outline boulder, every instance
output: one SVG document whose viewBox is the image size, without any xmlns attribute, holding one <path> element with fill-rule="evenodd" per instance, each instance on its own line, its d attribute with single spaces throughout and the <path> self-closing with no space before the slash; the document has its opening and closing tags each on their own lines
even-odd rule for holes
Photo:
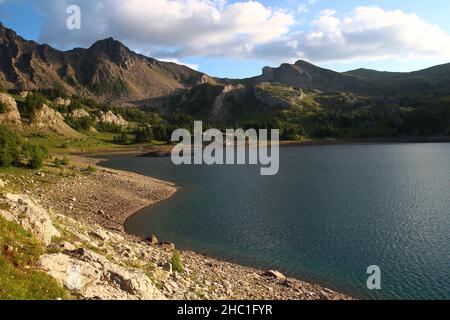
<svg viewBox="0 0 450 320">
<path fill-rule="evenodd" d="M 175 244 L 174 244 L 170 242 L 163 242 L 162 244 L 161 242 L 161 247 L 166 250 L 171 251 L 175 250 Z"/>
<path fill-rule="evenodd" d="M 85 118 L 90 117 L 90 115 L 86 110 L 82 109 L 77 109 L 71 112 L 71 116 L 75 118 Z"/>
<path fill-rule="evenodd" d="M 51 244 L 47 247 L 50 249 L 57 249 L 65 251 L 73 251 L 77 248 L 74 245 L 66 241 L 64 241 L 58 244 Z"/>
<path fill-rule="evenodd" d="M 30 93 L 29 91 L 22 91 L 18 94 L 22 97 L 20 98 L 27 98 Z"/>
<path fill-rule="evenodd" d="M 152 245 L 157 245 L 159 241 L 158 240 L 156 236 L 154 235 L 153 235 L 145 240 L 147 241 L 147 242 Z"/>
<path fill-rule="evenodd" d="M 20 129 L 22 125 L 21 117 L 17 107 L 16 101 L 8 94 L 0 93 L 0 103 L 6 108 L 0 114 L 0 125 L 5 125 L 13 127 Z"/>
<path fill-rule="evenodd" d="M 163 270 L 168 271 L 166 272 L 172 273 L 173 269 L 173 267 L 171 263 L 169 262 L 167 262 L 162 265 Z"/>
<path fill-rule="evenodd" d="M 45 245 L 49 245 L 53 237 L 60 237 L 61 235 L 58 230 L 54 227 L 48 211 L 36 203 L 26 195 L 18 195 L 7 193 L 4 197 L 4 201 L 10 206 L 9 214 L 13 221 L 19 224 L 26 230 L 32 234 Z"/>
<path fill-rule="evenodd" d="M 59 105 L 60 106 L 69 106 L 71 104 L 71 100 L 70 99 L 66 99 L 59 97 L 55 99 L 55 104 Z"/>
<path fill-rule="evenodd" d="M 285 275 L 284 275 L 280 272 L 276 270 L 270 270 L 265 273 L 265 276 L 277 279 L 277 280 L 284 281 L 287 279 Z"/>
<path fill-rule="evenodd" d="M 104 257 L 88 250 L 84 249 L 80 249 L 75 251 L 64 254 L 63 253 L 42 255 L 38 262 L 40 268 L 70 290 L 76 290 L 84 299 L 123 300 L 166 300 L 165 296 L 157 289 L 143 271 L 137 269 L 127 268 L 111 262 Z"/>
</svg>

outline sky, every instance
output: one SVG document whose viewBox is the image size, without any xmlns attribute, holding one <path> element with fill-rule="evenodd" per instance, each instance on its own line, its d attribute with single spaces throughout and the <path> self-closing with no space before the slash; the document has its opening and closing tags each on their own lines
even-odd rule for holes
<svg viewBox="0 0 450 320">
<path fill-rule="evenodd" d="M 76 47 L 88 47 L 98 40 L 111 37 L 121 41 L 134 51 L 162 60 L 182 63 L 213 76 L 236 78 L 243 78 L 258 75 L 264 66 L 276 67 L 283 63 L 292 63 L 298 60 L 307 60 L 320 66 L 338 71 L 345 71 L 363 67 L 384 71 L 413 71 L 444 63 L 450 62 L 450 1 L 446 0 L 341 0 L 253 0 L 44 0 L 0 0 L 0 21 L 26 39 L 48 44 L 58 49 L 67 50 Z M 71 4 L 80 7 L 80 29 L 67 29 L 67 19 L 73 17 L 66 10 Z"/>
</svg>

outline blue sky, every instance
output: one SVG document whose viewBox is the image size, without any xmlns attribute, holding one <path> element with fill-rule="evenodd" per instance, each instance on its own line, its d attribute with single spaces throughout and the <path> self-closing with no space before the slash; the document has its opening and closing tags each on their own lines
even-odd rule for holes
<svg viewBox="0 0 450 320">
<path fill-rule="evenodd" d="M 0 21 L 27 39 L 45 42 L 59 49 L 69 49 L 75 46 L 87 47 L 96 40 L 112 36 L 137 51 L 160 59 L 184 63 L 214 76 L 242 78 L 259 74 L 263 66 L 277 66 L 283 62 L 291 63 L 299 59 L 305 59 L 324 67 L 340 71 L 344 71 L 361 67 L 392 71 L 411 71 L 450 61 L 450 2 L 446 0 L 381 0 L 375 1 L 353 0 L 340 1 L 332 0 L 260 0 L 256 1 L 192 0 L 136 0 L 132 1 L 100 0 L 0 0 Z M 81 30 L 69 30 L 64 26 L 68 16 L 65 10 L 69 4 L 78 4 L 81 9 Z"/>
</svg>

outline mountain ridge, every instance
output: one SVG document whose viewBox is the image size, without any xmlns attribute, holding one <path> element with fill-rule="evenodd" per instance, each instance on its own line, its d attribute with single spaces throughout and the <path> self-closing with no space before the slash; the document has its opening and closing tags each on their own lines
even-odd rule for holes
<svg viewBox="0 0 450 320">
<path fill-rule="evenodd" d="M 15 88 L 26 91 L 36 89 L 61 88 L 70 95 L 91 96 L 114 101 L 130 101 L 161 96 L 205 82 L 206 75 L 184 66 L 168 62 L 164 62 L 135 53 L 120 42 L 111 38 L 97 41 L 89 48 L 76 48 L 66 51 L 57 50 L 48 45 L 26 40 L 0 23 L 0 50 L 2 54 L 0 61 L 0 85 L 8 89 Z"/>
<path fill-rule="evenodd" d="M 148 102 L 190 91 L 202 91 L 195 88 L 199 85 L 243 86 L 250 88 L 266 83 L 277 84 L 304 90 L 317 90 L 325 92 L 344 92 L 375 97 L 407 95 L 407 94 L 445 90 L 446 85 L 450 85 L 450 63 L 408 73 L 377 71 L 363 68 L 344 72 L 338 72 L 320 67 L 304 60 L 299 60 L 292 64 L 284 63 L 277 67 L 263 67 L 261 75 L 244 79 L 227 79 L 211 77 L 204 73 L 193 70 L 186 66 L 158 60 L 132 51 L 121 42 L 110 37 L 93 43 L 89 48 L 76 48 L 65 51 L 55 49 L 48 45 L 26 40 L 14 31 L 3 26 L 0 22 L 0 86 L 9 89 L 13 88 L 24 91 L 39 89 L 61 89 L 69 95 L 91 97 L 121 105 L 131 104 L 142 105 Z"/>
</svg>

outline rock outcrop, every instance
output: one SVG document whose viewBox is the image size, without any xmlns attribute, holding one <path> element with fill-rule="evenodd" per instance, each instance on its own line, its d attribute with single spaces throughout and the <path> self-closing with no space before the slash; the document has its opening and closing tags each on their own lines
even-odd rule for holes
<svg viewBox="0 0 450 320">
<path fill-rule="evenodd" d="M 51 131 L 63 136 L 75 138 L 80 137 L 80 134 L 65 123 L 64 118 L 59 112 L 55 110 L 44 104 L 43 107 L 36 111 L 36 113 L 31 124 L 31 128 L 37 131 Z"/>
<path fill-rule="evenodd" d="M 102 113 L 100 116 L 100 122 L 105 123 L 111 124 L 119 126 L 124 127 L 128 126 L 129 124 L 121 115 L 117 115 L 112 112 L 113 111 L 109 111 L 105 113 Z"/>
<path fill-rule="evenodd" d="M 4 109 L 0 111 L 0 125 L 6 125 L 10 127 L 21 128 L 22 126 L 21 117 L 17 107 L 16 101 L 8 94 L 0 93 L 0 103 Z"/>
<path fill-rule="evenodd" d="M 16 195 L 8 193 L 4 195 L 4 201 L 10 208 L 10 210 L 2 212 L 1 214 L 6 220 L 13 221 L 19 224 L 26 230 L 34 235 L 39 240 L 46 245 L 50 244 L 53 237 L 60 237 L 61 235 L 58 230 L 54 227 L 48 211 L 43 208 L 26 195 Z"/>
<path fill-rule="evenodd" d="M 70 115 L 75 118 L 85 118 L 90 117 L 90 115 L 86 110 L 82 109 L 75 109 L 77 110 L 73 110 Z"/>
<path fill-rule="evenodd" d="M 0 210 L 0 215 L 9 221 L 19 224 L 29 232 L 47 248 L 49 253 L 43 255 L 38 259 L 37 267 L 51 276 L 67 289 L 83 299 L 120 300 L 165 300 L 166 298 L 154 284 L 142 268 L 128 265 L 126 260 L 136 261 L 137 257 L 132 254 L 132 249 L 127 245 L 123 244 L 124 240 L 122 236 L 103 229 L 97 226 L 93 227 L 83 225 L 70 218 L 52 213 L 27 196 L 7 193 L 3 195 L 2 202 L 7 204 L 8 210 Z M 92 248 L 99 251 L 105 250 L 104 254 L 97 253 L 85 247 Z M 74 244 L 63 239 L 68 235 Z M 55 222 L 57 222 L 61 232 L 55 228 Z"/>
<path fill-rule="evenodd" d="M 45 271 L 63 285 L 70 290 L 74 290 L 87 299 L 126 300 L 164 300 L 166 299 L 145 274 L 143 271 L 136 269 L 123 267 L 109 261 L 104 257 L 91 251 L 82 249 L 62 253 L 42 255 L 38 263 L 41 269 Z"/>
<path fill-rule="evenodd" d="M 66 107 L 70 105 L 71 104 L 71 100 L 70 99 L 66 99 L 59 97 L 55 99 L 55 103 L 60 106 L 66 106 Z"/>
</svg>

